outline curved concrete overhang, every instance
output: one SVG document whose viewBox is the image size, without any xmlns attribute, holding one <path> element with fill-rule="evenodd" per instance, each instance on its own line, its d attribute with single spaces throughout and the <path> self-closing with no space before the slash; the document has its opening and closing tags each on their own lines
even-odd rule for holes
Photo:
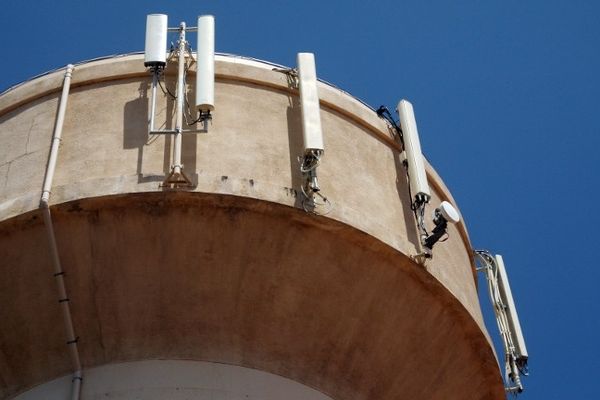
<svg viewBox="0 0 600 400">
<path fill-rule="evenodd" d="M 315 218 L 299 210 L 279 204 L 234 196 L 194 193 L 144 193 L 79 200 L 54 206 L 52 212 L 62 260 L 68 275 L 67 280 L 83 365 L 89 368 L 111 363 L 150 359 L 192 359 L 239 365 L 280 375 L 316 389 L 335 399 L 411 398 L 420 399 L 499 399 L 504 397 L 498 367 L 489 344 L 470 314 L 438 281 L 404 255 L 368 234 L 328 218 Z M 2 356 L 0 363 L 3 397 L 68 373 L 70 367 L 64 344 L 64 335 L 51 274 L 38 272 L 51 270 L 43 224 L 38 212 L 30 212 L 2 225 L 0 252 L 5 264 L 0 297 L 3 303 Z"/>
<path fill-rule="evenodd" d="M 85 366 L 151 358 L 189 358 L 247 366 L 286 376 L 337 398 L 395 398 L 400 393 L 423 398 L 503 398 L 502 382 L 478 305 L 470 243 L 463 222 L 449 228 L 450 240 L 437 247 L 433 261 L 424 268 L 407 257 L 416 253 L 418 240 L 398 154 L 399 148 L 384 121 L 360 101 L 323 82 L 319 86 L 327 153 L 319 170 L 323 188 L 336 205 L 327 217 L 316 217 L 298 209 L 299 178 L 294 158 L 302 153 L 297 94 L 286 74 L 266 63 L 230 56 L 216 57 L 217 110 L 210 135 L 184 139 L 184 162 L 194 174 L 197 187 L 188 193 L 163 192 L 158 186 L 167 171 L 170 141 L 165 136 L 149 141 L 146 136 L 148 75 L 138 54 L 76 65 L 52 199 L 61 255 L 69 265 L 68 283 L 78 335 L 85 339 L 81 346 Z M 58 71 L 11 89 L 0 96 L 0 165 L 0 253 L 14 279 L 3 281 L 2 300 L 19 299 L 13 308 L 2 310 L 12 329 L 2 329 L 0 372 L 5 397 L 68 372 L 58 312 L 53 295 L 51 274 L 33 277 L 41 270 L 51 271 L 37 210 L 63 71 Z M 445 199 L 456 204 L 437 173 L 427 164 L 434 205 Z M 169 105 L 158 113 L 168 123 Z M 248 281 L 247 261 L 254 265 Z M 40 333 L 30 325 L 38 318 Z M 223 269 L 214 252 L 225 260 Z"/>
</svg>

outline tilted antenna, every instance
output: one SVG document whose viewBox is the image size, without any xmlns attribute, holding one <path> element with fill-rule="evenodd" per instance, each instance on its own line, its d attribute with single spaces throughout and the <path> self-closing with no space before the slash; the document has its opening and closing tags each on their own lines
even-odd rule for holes
<svg viewBox="0 0 600 400">
<path fill-rule="evenodd" d="M 210 114 L 214 109 L 214 49 L 215 45 L 214 18 L 211 14 L 198 17 L 198 40 L 197 61 L 196 84 L 196 107 L 201 117 L 210 118 Z"/>
<path fill-rule="evenodd" d="M 420 238 L 421 252 L 412 258 L 421 264 L 433 256 L 432 249 L 435 244 L 448 234 L 447 228 L 449 224 L 457 224 L 460 220 L 460 214 L 450 202 L 444 200 L 433 212 L 432 219 L 435 226 L 430 235 L 425 226 L 425 209 L 431 198 L 431 194 L 427 178 L 413 106 L 409 101 L 403 99 L 399 102 L 396 110 L 399 115 L 399 123 L 396 122 L 385 105 L 380 106 L 376 111 L 378 116 L 386 120 L 390 127 L 395 133 L 395 137 L 398 138 L 403 150 L 401 155 L 402 161 L 407 173 L 411 208 L 415 215 Z"/>
<path fill-rule="evenodd" d="M 511 332 L 513 336 L 513 345 L 515 346 L 516 358 L 516 362 L 521 369 L 527 364 L 528 354 L 517 311 L 513 297 L 507 273 L 503 259 L 501 255 L 497 254 L 495 257 L 496 264 L 498 268 L 499 286 L 500 294 L 506 307 L 506 311 Z"/>
<path fill-rule="evenodd" d="M 519 393 L 523 391 L 523 387 L 520 375 L 528 375 L 527 369 L 528 355 L 524 339 L 502 256 L 498 255 L 494 256 L 487 251 L 477 249 L 474 253 L 476 259 L 481 266 L 478 270 L 483 271 L 486 275 L 490 300 L 494 309 L 497 324 L 505 353 L 505 390 L 510 393 Z"/>
<path fill-rule="evenodd" d="M 298 81 L 302 120 L 302 128 L 304 149 L 304 153 L 301 160 L 301 171 L 305 178 L 302 188 L 306 202 L 303 202 L 305 210 L 322 214 L 324 210 L 318 210 L 318 208 L 326 205 L 330 206 L 329 201 L 320 192 L 317 176 L 317 168 L 324 153 L 324 149 L 322 129 L 320 113 L 320 107 L 317 83 L 317 78 L 314 53 L 297 53 Z"/>
<path fill-rule="evenodd" d="M 411 195 L 411 207 L 415 214 L 423 252 L 419 256 L 426 258 L 432 258 L 432 246 L 446 231 L 446 224 L 441 225 L 442 231 L 429 235 L 425 226 L 425 208 L 431 197 L 431 194 L 427 179 L 420 142 L 413 106 L 409 101 L 402 99 L 397 106 L 397 111 L 399 115 L 403 146 L 404 163 L 409 180 L 409 191 Z M 437 239 L 433 242 L 427 239 L 432 237 Z"/>
<path fill-rule="evenodd" d="M 405 156 L 409 174 L 409 182 L 413 198 L 410 200 L 415 204 L 424 204 L 429 202 L 431 195 L 423 160 L 419 136 L 413 106 L 409 101 L 403 99 L 398 103 L 397 110 L 399 115 L 404 145 Z"/>
</svg>

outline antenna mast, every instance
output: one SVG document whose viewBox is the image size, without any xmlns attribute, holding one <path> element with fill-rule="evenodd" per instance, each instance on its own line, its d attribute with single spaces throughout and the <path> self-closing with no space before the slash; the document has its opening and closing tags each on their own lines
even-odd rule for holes
<svg viewBox="0 0 600 400">
<path fill-rule="evenodd" d="M 183 125 L 183 112 L 185 93 L 185 61 L 186 41 L 186 23 L 181 21 L 179 29 L 178 52 L 178 76 L 176 94 L 176 119 L 174 139 L 173 160 L 171 167 L 171 173 L 165 180 L 162 185 L 164 187 L 171 187 L 175 188 L 184 187 L 189 187 L 193 186 L 190 180 L 183 172 L 183 166 L 181 158 L 182 137 Z"/>
<path fill-rule="evenodd" d="M 174 135 L 173 159 L 170 172 L 161 185 L 162 187 L 175 189 L 182 188 L 190 188 L 194 186 L 190 179 L 185 175 L 182 160 L 182 133 L 208 133 L 208 123 L 212 118 L 211 112 L 214 108 L 214 16 L 206 15 L 198 17 L 198 27 L 187 27 L 185 22 L 181 22 L 178 28 L 167 28 L 167 16 L 162 14 L 152 14 L 147 16 L 146 37 L 145 66 L 150 68 L 152 75 L 152 85 L 151 114 L 149 120 L 149 135 L 158 134 L 170 134 Z M 166 55 L 166 37 L 169 32 L 178 32 L 179 36 L 176 50 L 172 50 L 171 55 L 177 55 L 178 68 L 176 94 L 167 91 L 176 101 L 175 129 L 155 129 L 156 97 L 156 88 L 167 64 Z M 186 76 L 189 66 L 186 59 L 186 55 L 197 64 L 197 98 L 198 118 L 189 123 L 184 111 L 186 100 Z M 198 55 L 195 60 L 189 44 L 186 39 L 186 31 L 198 31 L 199 46 Z M 184 129 L 184 123 L 188 126 L 192 126 L 199 122 L 203 125 L 203 129 Z"/>
</svg>

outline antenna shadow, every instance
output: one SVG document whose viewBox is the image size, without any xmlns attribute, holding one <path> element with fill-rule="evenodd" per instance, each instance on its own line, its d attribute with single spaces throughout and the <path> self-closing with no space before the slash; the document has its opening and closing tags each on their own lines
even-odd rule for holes
<svg viewBox="0 0 600 400">
<path fill-rule="evenodd" d="M 298 97 L 291 93 L 288 95 L 289 103 L 286 111 L 288 131 L 289 155 L 290 161 L 291 183 L 291 191 L 295 197 L 294 207 L 298 208 L 302 208 L 302 196 L 300 189 L 303 184 L 303 177 L 300 168 L 300 163 L 299 158 L 303 153 L 303 147 L 302 128 L 300 104 Z"/>
<path fill-rule="evenodd" d="M 164 175 L 151 174 L 145 175 L 143 169 L 144 150 L 146 146 L 151 144 L 160 137 L 156 135 L 149 136 L 148 131 L 151 111 L 149 93 L 152 78 L 142 79 L 138 88 L 138 98 L 125 103 L 123 118 L 123 149 L 138 149 L 137 160 L 136 173 L 138 177 L 138 183 L 149 182 L 162 182 L 169 171 L 170 164 L 171 144 L 171 139 L 170 135 L 165 135 L 165 147 L 163 161 L 163 171 Z M 166 104 L 167 108 L 166 113 L 167 117 L 165 122 L 161 124 L 157 118 L 156 122 L 156 129 L 168 129 L 172 123 L 173 100 L 167 98 Z M 157 109 L 160 109 L 159 103 L 164 97 L 159 90 L 157 94 Z"/>
<path fill-rule="evenodd" d="M 402 206 L 405 223 L 407 231 L 407 238 L 418 250 L 420 246 L 420 239 L 416 224 L 416 219 L 414 213 L 411 208 L 412 199 L 410 197 L 408 177 L 405 172 L 406 172 L 405 167 L 400 159 L 400 153 L 392 149 L 394 156 L 394 160 L 397 174 L 396 181 L 396 186 L 400 201 Z"/>
</svg>

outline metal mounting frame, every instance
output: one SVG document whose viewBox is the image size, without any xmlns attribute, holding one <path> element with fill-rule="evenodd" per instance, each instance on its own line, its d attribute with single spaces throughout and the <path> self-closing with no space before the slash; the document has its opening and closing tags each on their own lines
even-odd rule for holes
<svg viewBox="0 0 600 400">
<path fill-rule="evenodd" d="M 528 357 L 514 304 L 505 272 L 501 255 L 493 256 L 488 250 L 474 250 L 475 259 L 482 265 L 477 270 L 486 274 L 490 299 L 493 307 L 500 335 L 504 349 L 505 360 L 505 389 L 507 393 L 516 394 L 521 393 L 524 389 L 521 379 L 521 374 L 528 376 L 527 365 Z M 512 320 L 516 318 L 516 325 Z"/>
</svg>

